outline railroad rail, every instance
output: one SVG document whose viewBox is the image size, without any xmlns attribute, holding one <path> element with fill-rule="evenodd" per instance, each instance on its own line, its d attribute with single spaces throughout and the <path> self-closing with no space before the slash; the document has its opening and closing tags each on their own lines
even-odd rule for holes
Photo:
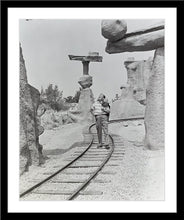
<svg viewBox="0 0 184 220">
<path fill-rule="evenodd" d="M 60 169 L 52 174 L 48 177 L 38 183 L 27 190 L 20 194 L 20 198 L 27 196 L 28 196 L 32 193 L 38 193 L 34 190 L 40 189 L 38 188 L 46 184 L 52 184 L 52 180 L 57 176 L 62 174 L 64 172 L 66 173 L 68 169 L 73 168 L 77 169 L 84 168 L 93 168 L 91 167 L 97 168 L 92 172 L 91 172 L 90 176 L 76 188 L 71 192 L 72 191 L 62 192 L 58 192 L 58 195 L 68 195 L 68 198 L 65 200 L 72 200 L 80 194 L 80 193 L 90 182 L 95 177 L 108 161 L 112 154 L 114 149 L 114 145 L 113 138 L 109 136 L 111 141 L 110 148 L 108 151 L 105 149 L 96 149 L 96 145 L 95 143 L 94 145 L 94 134 L 91 133 L 91 128 L 95 125 L 94 124 L 89 127 L 89 132 L 90 132 L 92 136 L 92 138 L 89 144 L 84 151 L 77 156 L 77 157 Z M 91 159 L 94 158 L 96 159 L 97 157 L 96 155 L 99 151 L 101 156 L 99 159 L 100 164 L 98 166 L 97 163 L 98 161 L 94 160 L 94 164 L 92 165 L 76 165 L 84 160 L 81 160 L 90 157 Z M 51 196 L 53 193 L 53 195 L 56 193 L 45 190 L 44 194 L 47 194 Z M 69 181 L 65 181 L 65 183 L 72 183 L 72 181 L 68 180 Z M 79 183 L 74 181 L 73 182 L 73 186 L 76 182 L 77 185 Z M 95 148 L 98 152 L 94 152 Z M 61 191 L 61 190 L 62 189 L 58 190 Z M 61 180 L 60 183 L 62 182 Z"/>
<path fill-rule="evenodd" d="M 64 166 L 43 180 L 28 189 L 20 194 L 20 198 L 28 197 L 33 194 L 40 194 L 49 195 L 49 197 L 57 195 L 59 196 L 63 196 L 66 198 L 63 200 L 72 200 L 79 196 L 102 169 L 111 157 L 114 151 L 114 146 L 115 148 L 113 137 L 109 134 L 110 142 L 111 142 L 109 150 L 105 149 L 97 149 L 96 150 L 97 146 L 94 140 L 95 140 L 95 135 L 98 136 L 94 132 L 93 134 L 91 130 L 95 124 L 92 124 L 89 128 L 89 134 L 91 134 L 91 141 L 83 151 L 78 153 L 75 158 L 68 163 Z M 95 168 L 92 172 L 88 172 L 89 177 L 81 181 L 75 180 L 63 180 L 62 174 L 67 174 L 68 170 L 75 169 L 75 171 L 82 168 L 92 169 Z M 136 117 L 121 119 L 117 119 L 109 121 L 109 123 L 116 123 L 124 121 L 133 120 L 143 119 L 142 115 L 141 117 Z M 55 191 L 47 189 L 51 186 L 56 183 L 60 183 L 59 187 Z M 65 189 L 60 189 L 62 188 L 61 184 L 65 182 Z M 66 187 L 74 189 L 66 191 Z M 84 161 L 88 161 L 88 164 L 85 164 Z M 75 175 L 76 171 L 72 174 Z M 44 190 L 39 189 L 42 187 Z M 89 162 L 95 162 L 91 164 Z M 84 171 L 84 175 L 86 174 Z M 71 186 L 72 183 L 72 188 Z"/>
</svg>

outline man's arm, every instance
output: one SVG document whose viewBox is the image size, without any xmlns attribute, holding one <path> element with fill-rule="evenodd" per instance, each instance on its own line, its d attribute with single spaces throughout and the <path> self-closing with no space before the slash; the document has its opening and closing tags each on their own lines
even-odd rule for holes
<svg viewBox="0 0 184 220">
<path fill-rule="evenodd" d="M 110 108 L 108 107 L 103 107 L 102 110 L 106 113 L 110 113 Z"/>
<path fill-rule="evenodd" d="M 94 116 L 94 105 L 92 105 L 92 107 L 90 109 L 91 114 Z"/>
</svg>

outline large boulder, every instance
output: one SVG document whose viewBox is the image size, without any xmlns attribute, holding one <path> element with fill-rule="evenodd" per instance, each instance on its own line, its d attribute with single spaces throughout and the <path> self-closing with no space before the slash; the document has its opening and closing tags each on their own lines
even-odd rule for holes
<svg viewBox="0 0 184 220">
<path fill-rule="evenodd" d="M 150 149 L 162 149 L 164 146 L 164 48 L 160 48 L 155 51 L 155 54 L 153 62 L 153 63 L 151 76 L 150 76 L 147 89 L 147 101 L 145 113 L 145 128 L 146 132 L 145 141 L 145 146 Z"/>
<path fill-rule="evenodd" d="M 88 75 L 85 75 L 81 76 L 78 82 L 81 86 L 84 90 L 85 89 L 88 88 L 92 86 L 92 76 Z"/>
<path fill-rule="evenodd" d="M 103 36 L 111 41 L 111 42 L 116 41 L 122 38 L 123 38 L 127 31 L 127 24 L 125 20 L 102 20 L 101 25 L 101 31 Z"/>
</svg>

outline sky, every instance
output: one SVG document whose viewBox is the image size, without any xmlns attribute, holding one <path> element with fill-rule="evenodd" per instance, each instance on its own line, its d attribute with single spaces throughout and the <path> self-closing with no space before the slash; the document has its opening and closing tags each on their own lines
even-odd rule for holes
<svg viewBox="0 0 184 220">
<path fill-rule="evenodd" d="M 98 52 L 103 58 L 103 62 L 91 62 L 89 65 L 89 73 L 93 78 L 93 84 L 91 88 L 95 97 L 96 98 L 100 93 L 104 93 L 108 98 L 110 100 L 114 98 L 116 94 L 121 94 L 120 86 L 127 81 L 127 73 L 123 63 L 128 57 L 133 57 L 137 60 L 143 60 L 154 56 L 154 51 L 142 52 L 129 52 L 114 54 L 109 54 L 105 52 L 105 49 L 107 41 L 101 34 L 101 20 L 92 19 L 90 20 L 85 19 L 77 20 L 59 19 L 61 20 L 49 19 L 35 19 L 27 21 L 25 20 L 20 20 L 19 25 L 19 37 L 23 52 L 27 73 L 29 83 L 40 91 L 42 86 L 45 90 L 50 83 L 58 86 L 61 91 L 63 91 L 63 96 L 66 97 L 72 95 L 73 97 L 80 86 L 78 83 L 79 77 L 83 75 L 83 69 L 81 61 L 70 61 L 68 55 L 88 55 L 89 52 Z M 137 20 L 127 20 L 128 32 L 134 31 L 140 28 L 146 27 L 158 22 L 159 20 Z"/>
</svg>

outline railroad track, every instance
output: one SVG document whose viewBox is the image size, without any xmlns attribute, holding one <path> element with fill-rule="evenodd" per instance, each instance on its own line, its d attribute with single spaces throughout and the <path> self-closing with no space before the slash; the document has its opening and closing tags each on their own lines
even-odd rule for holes
<svg viewBox="0 0 184 220">
<path fill-rule="evenodd" d="M 114 141 L 113 137 L 109 134 L 110 144 L 110 149 L 101 148 L 97 149 L 97 134 L 93 132 L 92 134 L 92 129 L 95 124 L 92 124 L 89 128 L 89 133 L 91 137 L 90 143 L 85 147 L 81 147 L 80 151 L 76 151 L 76 153 L 70 158 L 68 163 L 63 167 L 55 172 L 52 173 L 46 178 L 33 186 L 20 194 L 20 198 L 24 198 L 29 201 L 29 198 L 35 198 L 43 195 L 52 200 L 57 197 L 61 200 L 74 200 L 77 196 L 82 195 L 94 195 L 100 192 L 90 191 L 90 192 L 85 190 L 90 183 L 91 183 L 109 160 L 113 154 L 115 145 L 114 146 Z M 108 123 L 115 123 L 124 121 L 129 120 L 133 120 L 142 119 L 142 117 L 135 117 L 137 118 L 122 119 L 112 120 Z M 73 178 L 78 174 L 79 179 Z M 115 155 L 114 158 L 119 157 L 118 155 Z"/>
</svg>

